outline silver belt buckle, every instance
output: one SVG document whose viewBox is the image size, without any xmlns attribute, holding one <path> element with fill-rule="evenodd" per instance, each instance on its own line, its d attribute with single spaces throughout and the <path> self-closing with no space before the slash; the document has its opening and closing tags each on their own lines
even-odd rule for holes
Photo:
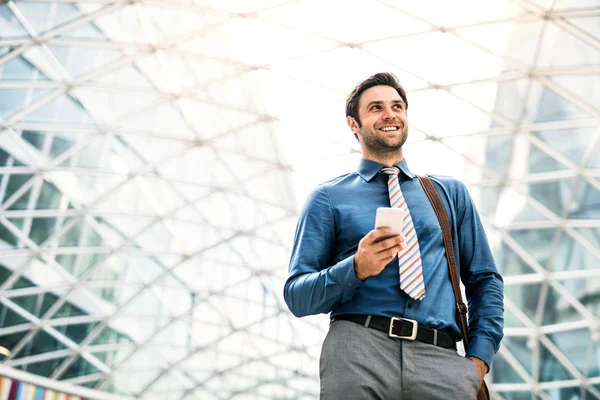
<svg viewBox="0 0 600 400">
<path fill-rule="evenodd" d="M 397 338 L 402 339 L 414 341 L 416 339 L 418 327 L 418 324 L 416 320 L 409 319 L 403 318 L 392 317 L 390 323 L 389 332 L 389 336 L 393 338 Z M 410 336 L 405 336 L 393 334 L 394 321 L 407 321 L 411 323 L 412 325 L 412 331 Z"/>
</svg>

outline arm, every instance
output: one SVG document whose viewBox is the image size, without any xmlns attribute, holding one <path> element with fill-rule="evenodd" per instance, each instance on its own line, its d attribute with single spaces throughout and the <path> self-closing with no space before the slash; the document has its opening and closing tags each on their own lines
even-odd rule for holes
<svg viewBox="0 0 600 400">
<path fill-rule="evenodd" d="M 356 276 L 354 270 L 354 256 L 350 256 L 332 266 L 331 263 L 335 257 L 335 222 L 330 202 L 325 188 L 321 185 L 309 197 L 299 217 L 289 268 L 289 275 L 284 287 L 284 298 L 291 312 L 297 317 L 330 312 L 337 304 L 350 300 L 358 288 L 362 287 L 363 283 Z"/>
<path fill-rule="evenodd" d="M 481 220 L 473 202 L 465 186 L 460 184 L 458 188 L 457 209 L 457 222 L 461 280 L 465 286 L 469 312 L 469 345 L 466 351 L 466 356 L 476 358 L 485 362 L 488 370 L 495 354 L 498 350 L 503 334 L 504 319 L 503 294 L 503 281 L 497 270 Z"/>
</svg>

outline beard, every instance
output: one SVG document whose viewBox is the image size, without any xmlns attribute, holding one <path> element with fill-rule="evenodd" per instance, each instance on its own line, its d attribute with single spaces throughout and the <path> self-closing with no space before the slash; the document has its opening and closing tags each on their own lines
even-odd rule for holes
<svg viewBox="0 0 600 400">
<path fill-rule="evenodd" d="M 371 154 L 379 156 L 388 156 L 397 153 L 402 147 L 407 140 L 408 132 L 408 126 L 401 126 L 401 134 L 399 137 L 391 138 L 385 138 L 378 135 L 376 130 L 372 128 L 368 128 L 363 125 L 360 128 L 362 138 L 362 142 Z"/>
</svg>

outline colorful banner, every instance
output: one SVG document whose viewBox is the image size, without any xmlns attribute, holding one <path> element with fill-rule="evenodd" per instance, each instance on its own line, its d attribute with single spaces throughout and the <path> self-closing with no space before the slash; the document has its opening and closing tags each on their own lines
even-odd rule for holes
<svg viewBox="0 0 600 400">
<path fill-rule="evenodd" d="M 46 389 L 0 376 L 0 400 L 85 400 L 85 399 L 77 396 L 73 396 Z"/>
</svg>

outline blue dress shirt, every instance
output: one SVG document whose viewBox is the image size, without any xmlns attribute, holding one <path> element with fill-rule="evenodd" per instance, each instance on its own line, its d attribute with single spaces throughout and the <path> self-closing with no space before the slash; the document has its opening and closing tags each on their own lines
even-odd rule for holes
<svg viewBox="0 0 600 400">
<path fill-rule="evenodd" d="M 422 301 L 413 300 L 399 289 L 399 266 L 397 257 L 378 275 L 362 281 L 356 277 L 354 269 L 354 256 L 360 240 L 374 228 L 376 208 L 390 206 L 386 176 L 378 173 L 383 166 L 373 161 L 362 159 L 357 172 L 346 174 L 321 184 L 309 197 L 299 217 L 289 268 L 289 275 L 284 288 L 285 301 L 293 314 L 299 317 L 321 313 L 342 314 L 361 314 L 410 318 L 427 327 L 446 332 L 457 338 L 462 337 L 456 318 L 456 308 L 440 226 L 432 206 L 416 176 L 409 169 L 405 160 L 397 164 L 401 188 L 412 217 L 420 246 L 426 295 Z M 470 342 L 465 355 L 477 357 L 490 365 L 503 336 L 503 281 L 497 270 L 479 215 L 464 184 L 450 177 L 430 176 L 446 207 L 450 221 L 460 277 L 465 287 L 469 310 Z"/>
</svg>

